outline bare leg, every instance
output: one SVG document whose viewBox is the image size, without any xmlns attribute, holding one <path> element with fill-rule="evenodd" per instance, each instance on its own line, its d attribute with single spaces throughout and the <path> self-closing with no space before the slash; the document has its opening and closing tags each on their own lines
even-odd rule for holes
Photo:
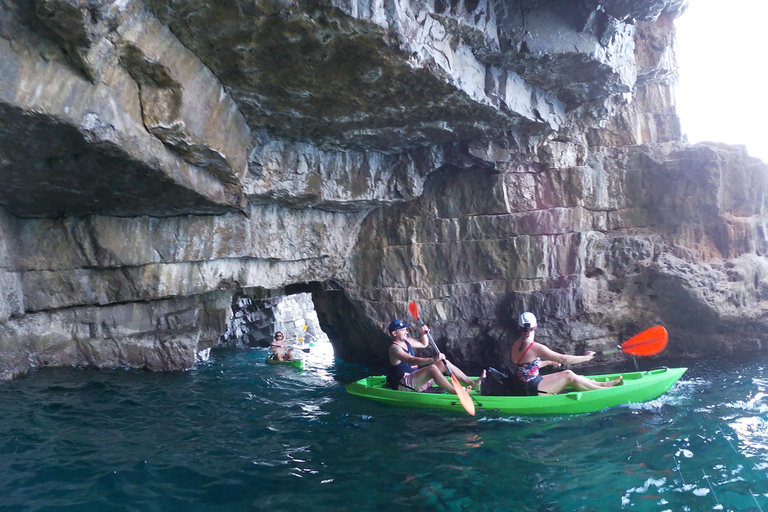
<svg viewBox="0 0 768 512">
<path fill-rule="evenodd" d="M 459 368 L 449 361 L 447 361 L 450 366 L 451 370 L 456 376 L 461 383 L 474 389 L 478 382 L 470 378 L 459 369 Z M 443 373 L 447 373 L 445 366 L 442 361 L 436 363 L 436 365 Z"/>
<path fill-rule="evenodd" d="M 414 374 L 417 380 L 419 388 L 431 379 L 433 379 L 438 386 L 450 393 L 456 394 L 452 384 L 445 378 L 437 364 L 432 364 L 417 370 Z"/>
<path fill-rule="evenodd" d="M 577 374 L 570 370 L 567 370 L 562 372 L 550 374 L 542 376 L 542 380 L 539 384 L 538 389 L 549 394 L 555 394 L 559 393 L 568 387 L 571 387 L 578 391 L 584 391 L 600 389 L 614 386 L 623 382 L 621 377 L 612 381 L 603 383 L 599 383 Z"/>
<path fill-rule="evenodd" d="M 487 372 L 484 368 L 480 376 L 473 384 L 472 388 L 478 392 L 482 392 L 482 388 L 481 387 L 483 381 L 487 376 Z"/>
</svg>

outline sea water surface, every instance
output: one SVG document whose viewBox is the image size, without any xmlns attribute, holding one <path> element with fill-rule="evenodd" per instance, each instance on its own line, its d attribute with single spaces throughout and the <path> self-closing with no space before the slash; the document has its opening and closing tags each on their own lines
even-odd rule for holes
<svg viewBox="0 0 768 512">
<path fill-rule="evenodd" d="M 306 370 L 265 365 L 265 349 L 214 350 L 210 361 L 184 373 L 158 373 L 124 370 L 105 371 L 65 369 L 39 371 L 21 379 L 0 384 L 0 511 L 371 511 L 408 510 L 431 511 L 641 511 L 768 510 L 768 355 L 757 355 L 748 360 L 676 361 L 659 356 L 640 365 L 690 366 L 688 373 L 664 397 L 642 404 L 619 406 L 598 413 L 542 418 L 505 417 L 481 412 L 476 418 L 446 412 L 396 408 L 345 394 L 344 385 L 379 369 L 343 363 L 319 346 L 306 355 Z"/>
</svg>

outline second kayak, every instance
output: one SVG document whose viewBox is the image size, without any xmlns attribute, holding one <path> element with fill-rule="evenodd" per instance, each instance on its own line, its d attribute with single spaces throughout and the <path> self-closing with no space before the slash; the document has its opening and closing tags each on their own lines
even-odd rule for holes
<svg viewBox="0 0 768 512">
<path fill-rule="evenodd" d="M 272 365 L 286 365 L 295 367 L 299 369 L 303 369 L 303 360 L 299 359 L 294 359 L 281 361 L 273 358 L 270 356 L 266 358 L 266 363 Z"/>
</svg>

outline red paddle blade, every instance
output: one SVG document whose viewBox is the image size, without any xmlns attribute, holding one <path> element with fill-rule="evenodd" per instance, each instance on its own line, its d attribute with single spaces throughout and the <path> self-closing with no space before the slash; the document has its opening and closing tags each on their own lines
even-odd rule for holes
<svg viewBox="0 0 768 512">
<path fill-rule="evenodd" d="M 410 313 L 415 319 L 419 319 L 419 312 L 418 307 L 414 300 L 409 303 L 409 304 L 408 308 Z"/>
<path fill-rule="evenodd" d="M 470 415 L 475 416 L 475 406 L 467 391 L 461 384 L 455 374 L 451 374 L 451 381 L 459 399 L 461 403 L 464 408 Z"/>
<path fill-rule="evenodd" d="M 668 339 L 668 334 L 666 329 L 662 326 L 654 326 L 634 336 L 621 345 L 620 349 L 624 352 L 639 356 L 649 356 L 658 354 L 665 349 Z"/>
</svg>

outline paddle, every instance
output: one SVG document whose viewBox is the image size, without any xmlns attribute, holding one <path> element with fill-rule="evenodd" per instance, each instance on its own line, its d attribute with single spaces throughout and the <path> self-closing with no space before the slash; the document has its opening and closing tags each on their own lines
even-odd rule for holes
<svg viewBox="0 0 768 512">
<path fill-rule="evenodd" d="M 475 415 L 475 407 L 468 393 L 461 384 L 458 379 L 451 370 L 447 361 L 445 361 L 445 366 L 450 376 L 451 382 L 462 405 L 469 414 L 473 416 Z M 412 316 L 419 321 L 422 326 L 425 323 L 420 318 L 417 304 L 413 300 L 409 305 L 409 310 Z M 440 354 L 440 351 L 430 333 L 427 332 L 428 337 L 437 353 Z"/>
<path fill-rule="evenodd" d="M 303 335 L 298 338 L 299 342 L 303 344 L 305 340 L 304 335 L 305 334 L 301 334 Z M 308 326 L 306 323 L 302 329 L 302 333 L 303 333 L 307 330 Z M 317 339 L 317 337 L 311 334 L 306 334 L 308 337 Z M 315 346 L 315 344 L 314 343 L 310 341 L 309 343 L 310 347 Z"/>
<path fill-rule="evenodd" d="M 634 336 L 615 349 L 598 352 L 597 355 L 606 355 L 616 353 L 620 351 L 637 356 L 650 356 L 658 354 L 665 349 L 668 339 L 668 334 L 666 330 L 663 326 L 654 326 Z"/>
</svg>

